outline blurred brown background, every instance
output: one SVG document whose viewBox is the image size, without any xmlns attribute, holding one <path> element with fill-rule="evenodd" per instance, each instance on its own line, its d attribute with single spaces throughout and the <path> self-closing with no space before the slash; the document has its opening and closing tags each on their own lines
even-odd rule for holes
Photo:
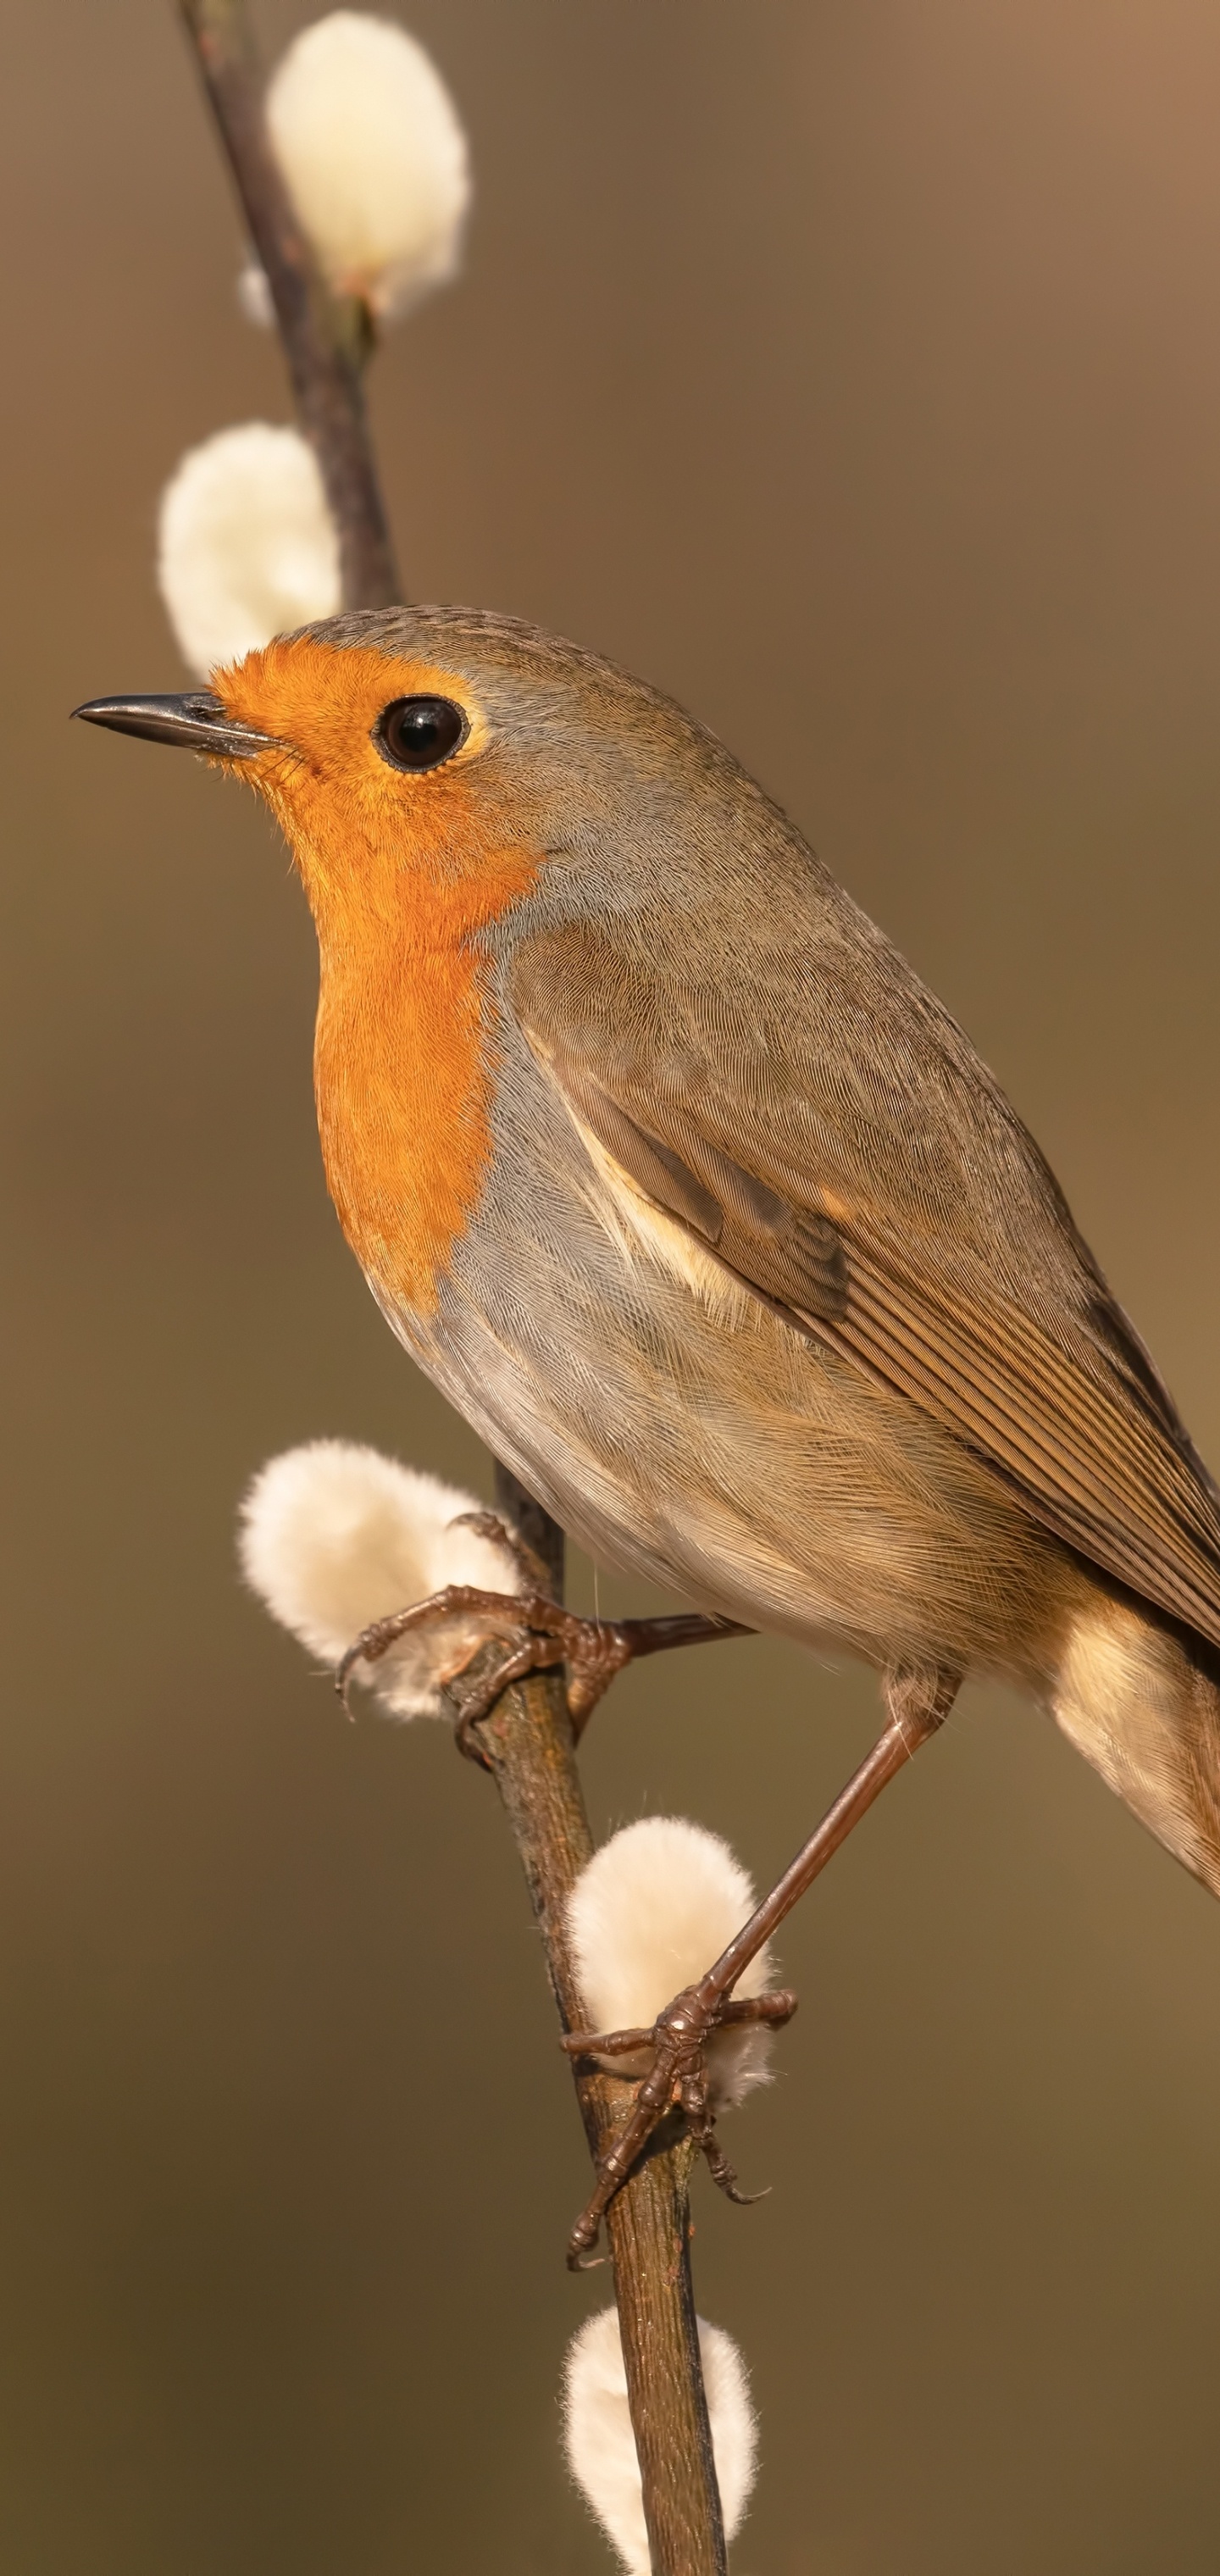
<svg viewBox="0 0 1220 2576">
<path fill-rule="evenodd" d="M 236 1587 L 230 1533 L 243 1482 L 274 1449 L 318 1432 L 364 1436 L 476 1482 L 484 1462 L 380 1324 L 324 1198 L 308 1082 L 314 970 L 306 911 L 262 816 L 191 763 L 65 725 L 83 696 L 181 684 L 150 574 L 156 492 L 185 445 L 235 419 L 288 416 L 276 349 L 235 312 L 236 221 L 169 0 L 20 0 L 6 21 L 3 786 L 7 1712 L 0 1801 L 3 2017 L 2 2569 L 16 2576 L 591 2576 L 609 2560 L 559 2468 L 554 2397 L 564 2340 L 603 2284 L 573 2285 L 561 2258 L 585 2163 L 514 1858 L 490 1791 L 436 1730 L 343 1725 L 327 1685 Z M 396 529 L 413 592 L 520 611 L 623 658 L 721 729 L 960 1015 L 1032 1123 L 1212 1460 L 1219 1460 L 1216 994 L 1220 973 L 1220 20 L 1210 0 L 663 0 L 415 0 L 410 12 L 469 119 L 479 191 L 465 280 L 389 341 L 374 399 Z M 1193 2576 L 1220 2563 L 1216 2465 L 1220 1915 L 1029 1710 L 976 1693 L 807 1904 L 782 1947 L 803 2002 L 774 2091 L 735 2123 L 730 2152 L 774 2196 L 747 2215 L 699 2192 L 699 2301 L 742 2342 L 763 2414 L 764 2472 L 734 2563 L 749 2576 Z M 626 1678 L 593 1729 L 585 1767 L 598 1827 L 675 1806 L 727 1832 L 759 1878 L 771 1876 L 869 1737 L 871 1685 L 755 1643 Z M 268 48 L 313 11 L 267 1 Z"/>
</svg>

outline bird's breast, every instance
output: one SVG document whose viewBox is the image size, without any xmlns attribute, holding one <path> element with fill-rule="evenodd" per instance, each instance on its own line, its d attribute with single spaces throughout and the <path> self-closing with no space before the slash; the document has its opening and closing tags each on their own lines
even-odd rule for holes
<svg viewBox="0 0 1220 2576">
<path fill-rule="evenodd" d="M 494 1026 L 468 889 L 460 914 L 447 921 L 437 906 L 404 900 L 372 927 L 319 921 L 321 976 L 315 1050 L 315 1083 L 319 1131 L 328 1186 L 347 1238 L 378 1295 L 425 1318 L 434 1311 L 439 1284 L 479 1201 L 492 1151 L 490 1113 L 496 1066 Z"/>
</svg>

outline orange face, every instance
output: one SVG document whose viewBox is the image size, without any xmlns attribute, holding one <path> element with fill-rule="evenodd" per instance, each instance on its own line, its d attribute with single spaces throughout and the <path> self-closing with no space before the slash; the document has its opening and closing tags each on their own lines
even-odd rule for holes
<svg viewBox="0 0 1220 2576">
<path fill-rule="evenodd" d="M 290 840 L 316 923 L 322 971 L 314 1065 L 319 1125 L 329 1187 L 349 1242 L 380 1291 L 426 1316 L 435 1303 L 437 1282 L 476 1204 L 490 1151 L 487 1112 L 495 1068 L 474 935 L 530 888 L 540 855 L 514 836 L 510 818 L 498 811 L 480 764 L 489 728 L 468 682 L 429 663 L 307 638 L 270 644 L 212 682 L 228 713 L 285 746 L 239 763 L 240 773 L 264 795 Z M 463 712 L 466 737 L 439 766 L 418 772 L 397 767 L 377 742 L 378 721 L 389 704 L 417 697 L 446 699 Z"/>
<path fill-rule="evenodd" d="M 240 762 L 240 772 L 264 794 L 288 834 L 316 915 L 344 899 L 344 886 L 358 887 L 361 903 L 377 905 L 406 872 L 420 872 L 439 884 L 496 871 L 495 830 L 489 833 L 471 770 L 487 740 L 487 725 L 467 681 L 423 661 L 394 658 L 372 648 L 340 647 L 306 637 L 275 642 L 212 679 L 229 715 L 282 742 L 287 750 Z M 417 774 L 396 769 L 376 746 L 375 727 L 386 705 L 415 695 L 446 698 L 462 708 L 469 729 L 464 743 L 441 767 Z"/>
</svg>

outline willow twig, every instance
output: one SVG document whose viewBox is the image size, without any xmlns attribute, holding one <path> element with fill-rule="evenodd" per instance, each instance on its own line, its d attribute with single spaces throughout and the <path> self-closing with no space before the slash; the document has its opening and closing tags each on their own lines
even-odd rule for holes
<svg viewBox="0 0 1220 2576">
<path fill-rule="evenodd" d="M 658 2144 L 611 2202 L 606 2221 L 654 2576 L 725 2576 L 725 2547 L 699 2350 L 689 2251 L 688 2183 L 695 2150 L 686 2139 L 658 2135 Z M 547 1674 L 506 1690 L 477 1731 L 498 1785 L 521 1859 L 563 2029 L 581 2028 L 585 2016 L 567 1939 L 566 1908 L 572 1885 L 593 1851 L 561 1676 Z M 596 2161 L 633 2102 L 635 2086 L 580 2062 L 575 2076 L 590 2151 Z"/>
<path fill-rule="evenodd" d="M 344 604 L 351 608 L 376 608 L 402 597 L 366 419 L 362 370 L 373 341 L 370 316 L 359 299 L 332 295 L 318 268 L 267 140 L 262 110 L 263 87 L 244 0 L 179 0 L 223 145 L 232 169 L 254 249 L 266 275 L 302 429 L 314 449 L 338 535 Z"/>
<path fill-rule="evenodd" d="M 262 84 L 244 0 L 179 0 L 257 255 L 266 273 L 302 428 L 314 449 L 338 533 L 344 606 L 379 608 L 402 598 L 367 423 L 361 372 L 373 344 L 370 316 L 358 300 L 336 297 L 322 278 L 269 148 L 262 113 Z M 689 2256 L 688 2184 L 694 2150 L 687 2139 L 664 2131 L 608 2209 L 607 2229 L 654 2576 L 726 2576 L 725 2545 L 701 2364 Z M 561 1676 L 546 1675 L 505 1689 L 478 1731 L 515 1838 L 564 2031 L 583 2026 L 585 2019 L 567 1939 L 566 1906 L 573 1882 L 593 1851 Z M 496 1502 L 546 1565 L 556 1599 L 563 1597 L 564 1534 L 511 1474 L 496 1464 Z M 573 2074 L 590 2149 L 596 2162 L 634 2098 L 631 2084 L 578 2062 Z"/>
</svg>

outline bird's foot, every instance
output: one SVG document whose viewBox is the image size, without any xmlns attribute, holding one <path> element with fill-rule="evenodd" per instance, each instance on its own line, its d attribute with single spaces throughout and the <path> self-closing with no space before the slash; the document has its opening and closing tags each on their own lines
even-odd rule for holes
<svg viewBox="0 0 1220 2576">
<path fill-rule="evenodd" d="M 659 2014 L 652 2027 L 597 2033 L 582 2029 L 565 2036 L 561 2044 L 570 2056 L 602 2058 L 635 2055 L 651 2046 L 652 2062 L 641 2082 L 630 2114 L 597 2165 L 595 2188 L 570 2237 L 567 2258 L 570 2270 L 586 2268 L 609 2204 L 635 2166 L 657 2126 L 671 2110 L 681 2113 L 687 2135 L 705 2159 L 714 2182 L 740 2206 L 764 2195 L 745 2195 L 718 2141 L 708 2063 L 708 2047 L 718 2029 L 750 2023 L 785 2025 L 797 2010 L 797 1996 L 787 1989 L 744 1999 L 714 1992 L 708 1979 L 687 1987 Z"/>
<path fill-rule="evenodd" d="M 459 1750 L 486 1767 L 486 1756 L 474 1731 L 508 1684 L 561 1665 L 566 1668 L 568 1709 L 577 1740 L 614 1676 L 636 1657 L 672 1647 L 746 1632 L 729 1620 L 694 1613 L 651 1619 L 617 1621 L 583 1618 L 566 1610 L 550 1596 L 541 1562 L 521 1538 L 491 1511 L 462 1515 L 460 1525 L 471 1527 L 509 1552 L 523 1581 L 519 1593 L 500 1593 L 474 1586 L 452 1585 L 367 1627 L 342 1657 L 334 1679 L 345 1704 L 348 1684 L 358 1664 L 375 1663 L 408 1634 L 460 1618 L 468 1634 L 444 1676 L 447 1687 L 461 1678 L 486 1644 L 501 1643 L 503 1648 L 463 1692 L 455 1729 Z"/>
</svg>

